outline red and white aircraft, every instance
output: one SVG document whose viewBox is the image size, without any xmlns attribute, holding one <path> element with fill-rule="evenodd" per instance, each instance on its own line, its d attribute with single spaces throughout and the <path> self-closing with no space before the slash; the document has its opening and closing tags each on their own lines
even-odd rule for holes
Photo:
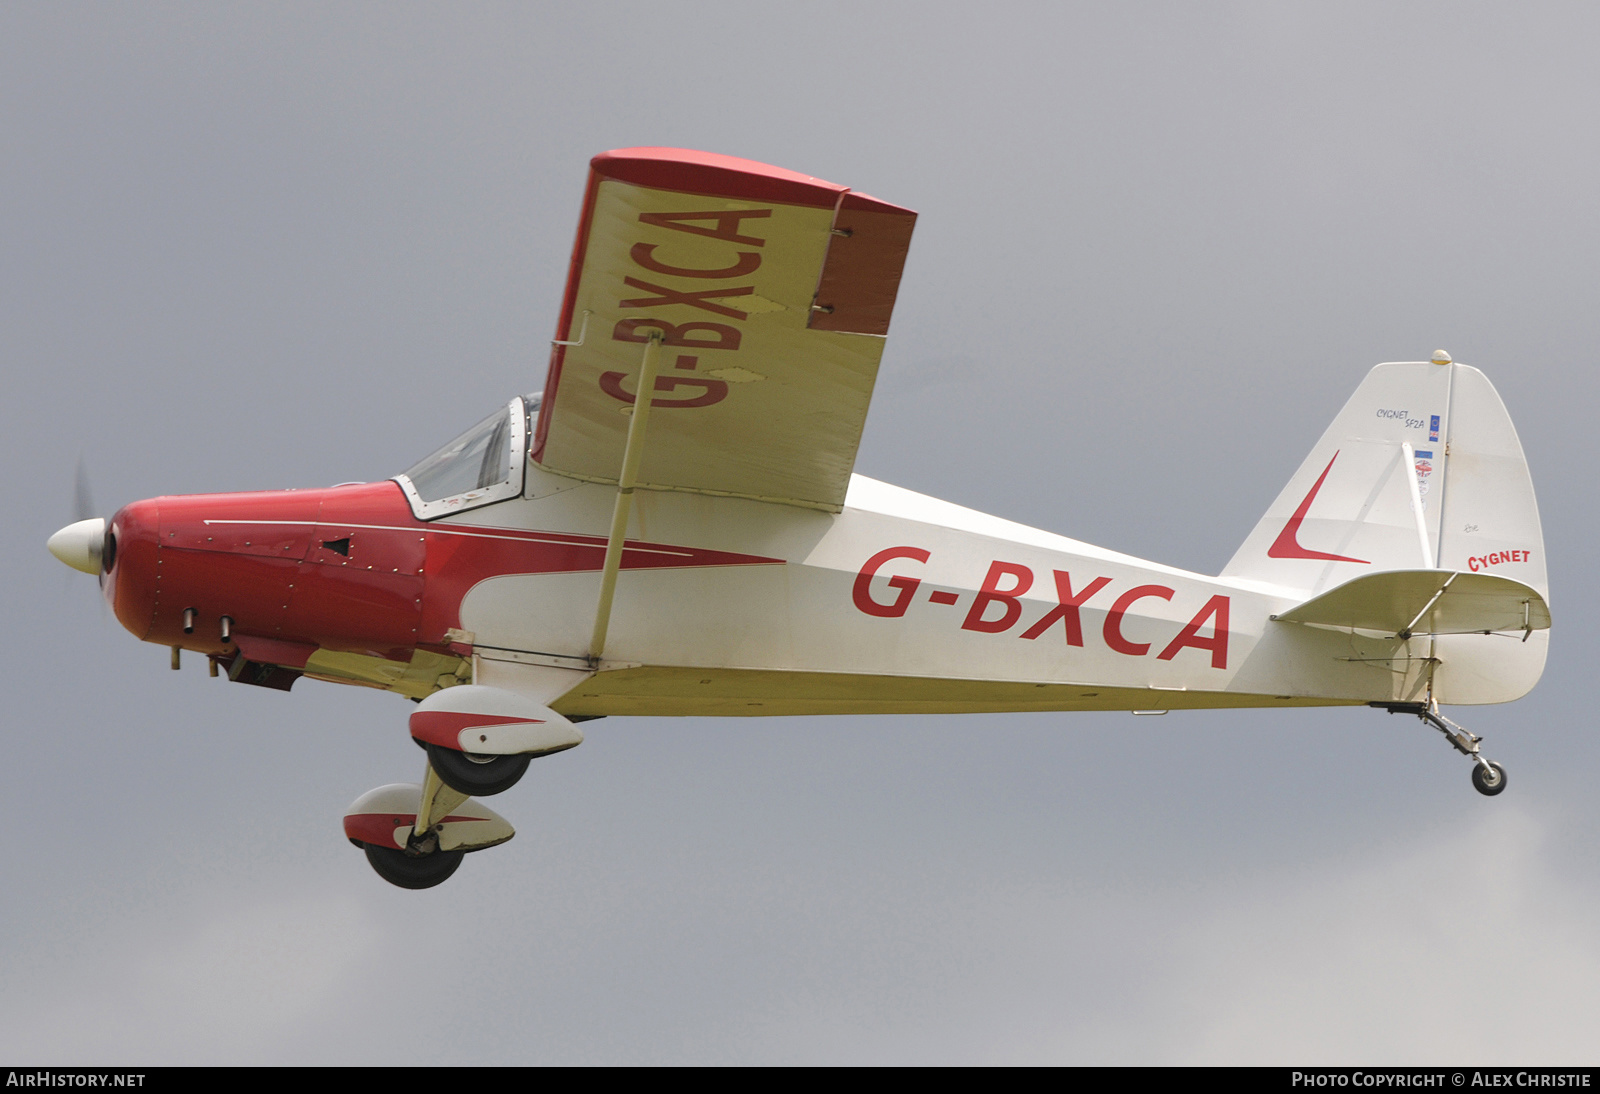
<svg viewBox="0 0 1600 1094">
<path fill-rule="evenodd" d="M 916 214 L 841 186 L 750 161 L 691 151 L 641 147 L 594 158 L 547 380 L 391 481 L 311 490 L 152 498 L 60 530 L 48 545 L 65 563 L 98 576 L 119 620 L 140 639 L 202 654 L 232 681 L 286 690 L 300 677 L 386 689 L 417 701 L 408 729 L 429 756 L 423 783 L 374 789 L 351 806 L 344 829 L 386 880 L 415 889 L 442 883 L 465 854 L 509 840 L 513 827 L 472 798 L 508 790 L 533 759 L 580 744 L 579 722 L 603 716 L 1123 710 L 1352 704 L 1415 714 L 1473 759 L 1476 788 L 1497 795 L 1507 776 L 1438 705 L 1500 703 L 1525 695 L 1544 669 L 1550 616 L 1540 519 L 1521 445 L 1499 397 L 1483 374 L 1448 357 L 1374 367 L 1219 577 L 1185 573 L 851 474 Z"/>
</svg>

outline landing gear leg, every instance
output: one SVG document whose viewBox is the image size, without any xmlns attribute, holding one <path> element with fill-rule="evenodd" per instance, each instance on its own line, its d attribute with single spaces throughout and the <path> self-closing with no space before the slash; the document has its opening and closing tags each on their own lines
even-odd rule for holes
<svg viewBox="0 0 1600 1094">
<path fill-rule="evenodd" d="M 430 761 L 425 770 L 422 796 L 411 839 L 416 842 L 436 833 L 436 825 L 454 809 L 468 799 L 469 795 L 456 790 L 442 781 Z"/>
<path fill-rule="evenodd" d="M 1439 713 L 1437 700 L 1427 703 L 1381 702 L 1370 705 L 1385 709 L 1390 713 L 1412 713 L 1426 724 L 1442 733 L 1456 750 L 1474 761 L 1472 784 L 1479 793 L 1488 796 L 1498 795 L 1506 788 L 1507 778 L 1504 767 L 1483 757 L 1480 749 L 1481 737 L 1473 734 Z"/>
</svg>

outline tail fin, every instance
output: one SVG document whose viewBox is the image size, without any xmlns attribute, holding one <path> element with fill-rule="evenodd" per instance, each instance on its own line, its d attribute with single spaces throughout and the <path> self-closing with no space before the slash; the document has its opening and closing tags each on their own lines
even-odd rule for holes
<svg viewBox="0 0 1600 1094">
<path fill-rule="evenodd" d="M 1548 594 L 1542 533 L 1531 480 L 1519 439 L 1497 392 L 1479 369 L 1446 362 L 1384 363 L 1373 368 L 1223 571 L 1223 576 L 1257 580 L 1315 595 L 1360 575 L 1388 570 L 1438 569 L 1499 574 Z"/>
</svg>

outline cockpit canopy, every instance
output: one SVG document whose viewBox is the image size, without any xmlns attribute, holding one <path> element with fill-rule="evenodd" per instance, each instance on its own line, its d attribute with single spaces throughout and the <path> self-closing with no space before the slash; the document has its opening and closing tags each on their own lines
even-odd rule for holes
<svg viewBox="0 0 1600 1094">
<path fill-rule="evenodd" d="M 521 495 L 528 442 L 541 401 L 541 392 L 513 398 L 507 407 L 491 415 L 393 479 L 402 487 L 417 519 L 430 520 L 516 497 Z"/>
</svg>

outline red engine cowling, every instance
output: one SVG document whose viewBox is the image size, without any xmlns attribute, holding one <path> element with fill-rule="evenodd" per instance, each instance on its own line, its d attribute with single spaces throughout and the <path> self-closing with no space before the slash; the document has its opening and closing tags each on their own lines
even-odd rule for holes
<svg viewBox="0 0 1600 1094">
<path fill-rule="evenodd" d="M 238 637 L 276 642 L 280 664 L 321 648 L 360 652 L 405 661 L 419 644 L 441 644 L 444 634 L 422 634 L 428 527 L 415 519 L 397 483 L 389 481 L 326 489 L 162 497 L 129 504 L 112 518 L 108 542 L 115 544 L 104 590 L 120 622 L 139 638 L 222 657 L 233 656 Z"/>
</svg>

